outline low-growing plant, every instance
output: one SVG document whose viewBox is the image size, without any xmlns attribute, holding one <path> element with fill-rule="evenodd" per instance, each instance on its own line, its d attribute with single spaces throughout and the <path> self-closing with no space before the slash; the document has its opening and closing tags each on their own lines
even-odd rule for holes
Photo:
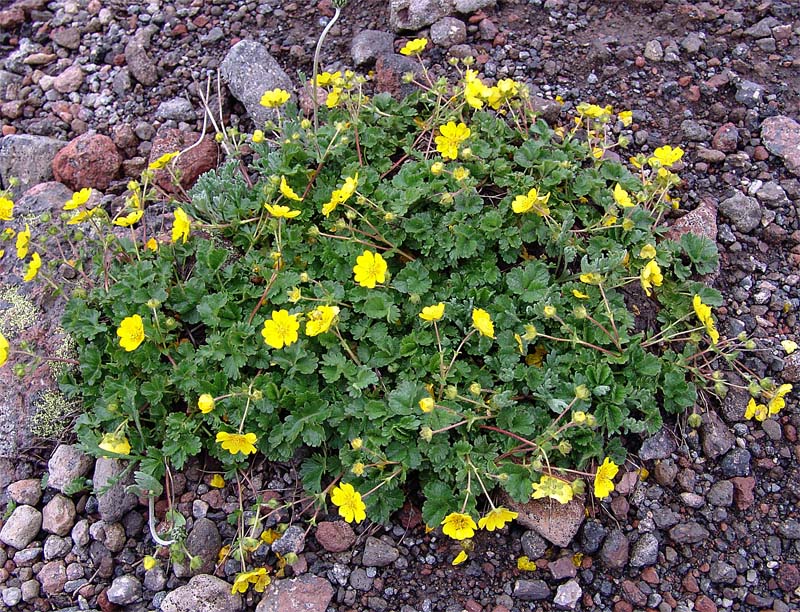
<svg viewBox="0 0 800 612">
<path fill-rule="evenodd" d="M 143 211 L 157 197 L 152 174 L 174 162 L 165 158 L 153 163 L 140 182 L 132 182 L 126 210 L 110 213 L 76 193 L 69 222 L 93 224 L 97 237 L 89 291 L 73 293 L 63 324 L 77 341 L 80 365 L 63 388 L 86 404 L 76 430 L 85 449 L 134 461 L 145 489 L 202 451 L 214 456 L 230 476 L 256 452 L 283 462 L 306 448 L 300 474 L 307 493 L 332 502 L 347 521 L 387 521 L 409 496 L 422 492 L 424 522 L 461 541 L 480 528 L 495 530 L 515 517 L 496 493 L 500 490 L 517 502 L 546 497 L 565 503 L 583 491 L 588 477 L 598 498 L 607 496 L 625 455 L 624 435 L 658 431 L 666 414 L 679 414 L 696 405 L 699 389 L 722 396 L 728 387 L 720 371 L 733 365 L 744 340 L 720 338 L 710 308 L 721 304 L 721 294 L 695 279 L 717 268 L 715 244 L 691 233 L 669 240 L 660 220 L 677 202 L 671 192 L 681 182 L 674 170 L 684 152 L 668 145 L 621 161 L 632 113 L 582 103 L 570 124 L 553 128 L 535 115 L 525 85 L 505 78 L 490 88 L 468 65 L 454 87 L 421 71 L 419 90 L 400 101 L 383 94 L 368 99 L 357 74 L 321 73 L 315 81 L 327 98 L 317 131 L 281 91 L 266 92 L 263 104 L 281 109 L 280 120 L 259 131 L 226 164 L 204 175 L 175 209 L 171 234 L 162 234 Z M 762 385 L 753 395 L 772 403 L 789 390 Z M 426 41 L 410 42 L 401 53 L 419 56 Z M 129 237 L 107 232 L 111 224 L 130 228 Z"/>
</svg>

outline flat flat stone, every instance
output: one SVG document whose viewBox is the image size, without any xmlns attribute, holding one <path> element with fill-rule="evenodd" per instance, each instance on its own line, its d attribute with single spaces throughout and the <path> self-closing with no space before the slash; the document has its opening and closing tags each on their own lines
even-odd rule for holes
<svg viewBox="0 0 800 612">
<path fill-rule="evenodd" d="M 533 530 L 552 543 L 561 547 L 567 547 L 577 533 L 585 517 L 585 510 L 582 498 L 577 498 L 564 505 L 551 499 L 534 500 L 524 503 L 520 503 L 508 498 L 505 504 L 512 510 L 518 512 L 517 522 L 523 526 Z"/>
</svg>

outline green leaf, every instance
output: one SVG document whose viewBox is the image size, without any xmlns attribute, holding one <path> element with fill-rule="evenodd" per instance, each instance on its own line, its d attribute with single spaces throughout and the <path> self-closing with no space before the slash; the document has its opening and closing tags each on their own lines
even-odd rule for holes
<svg viewBox="0 0 800 612">
<path fill-rule="evenodd" d="M 432 480 L 424 487 L 423 492 L 425 499 L 422 510 L 422 514 L 425 524 L 432 526 L 437 526 L 441 524 L 445 517 L 450 513 L 458 510 L 458 502 L 451 487 L 439 480 Z"/>
<path fill-rule="evenodd" d="M 701 274 L 708 274 L 713 272 L 718 268 L 719 262 L 718 252 L 715 243 L 707 238 L 691 233 L 681 235 L 680 244 L 684 252 L 691 262 L 696 273 Z"/>
<path fill-rule="evenodd" d="M 500 473 L 504 474 L 508 477 L 501 481 L 502 487 L 511 497 L 515 501 L 522 503 L 529 501 L 532 493 L 532 477 L 530 468 L 522 465 L 506 462 L 500 468 Z"/>
<path fill-rule="evenodd" d="M 549 294 L 550 277 L 547 267 L 544 263 L 537 261 L 528 261 L 524 266 L 515 268 L 507 274 L 506 281 L 508 287 L 511 291 L 520 296 L 523 301 L 530 303 L 542 301 Z"/>
</svg>

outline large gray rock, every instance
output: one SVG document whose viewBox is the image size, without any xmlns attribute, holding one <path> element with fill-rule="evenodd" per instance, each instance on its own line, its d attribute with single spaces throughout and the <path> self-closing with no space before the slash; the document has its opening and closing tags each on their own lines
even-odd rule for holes
<svg viewBox="0 0 800 612">
<path fill-rule="evenodd" d="M 7 545 L 19 550 L 23 549 L 35 539 L 42 525 L 42 515 L 36 508 L 26 505 L 21 505 L 16 507 L 0 531 L 0 540 Z"/>
<path fill-rule="evenodd" d="M 191 570 L 188 560 L 174 565 L 174 572 L 177 577 L 184 578 L 196 574 L 207 574 L 213 572 L 222 543 L 219 531 L 214 522 L 207 518 L 199 518 L 194 524 L 186 540 L 185 545 L 191 556 L 201 559 L 201 564 L 195 571 Z"/>
<path fill-rule="evenodd" d="M 57 152 L 68 143 L 48 137 L 21 134 L 23 135 L 10 135 L 0 138 L 0 185 L 4 188 L 9 187 L 9 182 L 12 177 L 16 178 L 19 182 L 18 186 L 14 188 L 14 194 L 18 196 L 30 187 L 53 179 L 52 162 Z"/>
<path fill-rule="evenodd" d="M 147 87 L 157 84 L 158 79 L 158 72 L 156 64 L 146 50 L 149 48 L 152 35 L 159 30 L 153 26 L 138 30 L 126 45 L 124 52 L 127 65 L 130 73 L 138 82 Z"/>
<path fill-rule="evenodd" d="M 561 547 L 567 547 L 578 531 L 585 517 L 585 510 L 582 498 L 575 498 L 565 505 L 551 499 L 537 499 L 524 503 L 519 503 L 508 497 L 505 503 L 511 510 L 518 512 L 517 522 L 523 526 L 533 530 L 552 543 Z"/>
<path fill-rule="evenodd" d="M 281 88 L 291 93 L 293 88 L 291 79 L 263 45 L 251 40 L 242 40 L 229 50 L 220 67 L 221 74 L 233 96 L 243 103 L 248 114 L 257 126 L 261 126 L 266 121 L 275 119 L 277 110 L 262 107 L 260 101 L 265 91 Z"/>
<path fill-rule="evenodd" d="M 328 581 L 320 577 L 308 574 L 304 574 L 299 577 L 285 580 L 273 581 L 266 591 L 262 600 L 256 608 L 256 612 L 325 612 L 334 594 L 334 589 Z"/>
<path fill-rule="evenodd" d="M 484 8 L 492 7 L 496 5 L 496 0 L 452 0 L 454 10 L 459 13 L 466 14 L 474 13 Z"/>
<path fill-rule="evenodd" d="M 391 33 L 377 30 L 364 30 L 356 34 L 351 45 L 351 55 L 356 66 L 361 66 L 373 63 L 380 56 L 393 53 L 393 37 Z"/>
<path fill-rule="evenodd" d="M 419 30 L 450 14 L 452 8 L 451 0 L 391 0 L 390 11 L 390 26 L 393 31 L 398 32 Z"/>
<path fill-rule="evenodd" d="M 703 415 L 701 430 L 703 451 L 707 458 L 711 459 L 715 459 L 723 455 L 728 452 L 735 442 L 735 437 L 728 427 L 715 412 L 710 411 Z"/>
<path fill-rule="evenodd" d="M 756 229 L 762 221 L 762 212 L 761 207 L 757 199 L 736 191 L 732 196 L 719 203 L 719 211 L 735 225 L 737 230 L 743 233 L 748 233 Z"/>
<path fill-rule="evenodd" d="M 114 579 L 106 593 L 109 602 L 113 604 L 122 605 L 132 604 L 142 599 L 142 585 L 138 578 L 132 575 L 121 575 Z"/>
<path fill-rule="evenodd" d="M 137 505 L 137 498 L 124 490 L 133 481 L 130 473 L 124 478 L 119 478 L 126 467 L 117 459 L 100 457 L 96 462 L 93 478 L 93 489 L 97 493 L 98 509 L 102 520 L 108 523 L 118 522 L 129 511 Z"/>
<path fill-rule="evenodd" d="M 89 471 L 94 461 L 91 457 L 85 454 L 75 446 L 71 445 L 62 444 L 57 447 L 48 463 L 48 469 L 49 475 L 47 483 L 48 487 L 56 489 L 63 493 L 65 487 L 78 478 L 85 476 Z"/>
<path fill-rule="evenodd" d="M 192 578 L 187 585 L 178 588 L 168 594 L 161 603 L 160 612 L 239 612 L 244 608 L 240 594 L 231 594 L 231 585 L 224 581 L 211 575 L 203 574 Z"/>
<path fill-rule="evenodd" d="M 452 17 L 446 17 L 435 22 L 430 29 L 431 40 L 436 45 L 448 48 L 466 41 L 466 26 L 462 20 Z"/>
<path fill-rule="evenodd" d="M 780 116 L 769 117 L 764 120 L 761 127 L 761 137 L 764 145 L 770 153 L 782 158 L 788 170 L 800 177 L 800 125 L 790 117 L 779 115 Z"/>
<path fill-rule="evenodd" d="M 42 511 L 42 529 L 47 532 L 60 536 L 65 536 L 69 534 L 74 524 L 76 516 L 76 508 L 72 500 L 65 496 L 57 493 L 44 507 Z"/>
</svg>

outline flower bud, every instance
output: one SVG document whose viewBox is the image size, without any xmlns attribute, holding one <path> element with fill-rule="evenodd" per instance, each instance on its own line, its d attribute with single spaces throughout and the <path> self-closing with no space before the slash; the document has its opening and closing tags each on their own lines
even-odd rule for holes
<svg viewBox="0 0 800 612">
<path fill-rule="evenodd" d="M 558 451 L 563 455 L 567 455 L 571 452 L 572 448 L 571 443 L 567 440 L 561 440 L 558 445 Z"/>
<path fill-rule="evenodd" d="M 427 426 L 423 426 L 420 430 L 420 436 L 423 440 L 427 442 L 431 442 L 433 434 L 433 432 L 431 428 Z"/>
<path fill-rule="evenodd" d="M 293 552 L 289 552 L 284 555 L 283 554 L 283 559 L 286 563 L 288 565 L 292 565 L 298 561 L 298 557 L 297 553 Z"/>
<path fill-rule="evenodd" d="M 414 81 L 414 74 L 411 72 L 407 72 L 402 75 L 402 79 L 403 83 L 408 84 Z"/>
<path fill-rule="evenodd" d="M 357 462 L 352 465 L 351 471 L 354 475 L 358 476 L 362 476 L 364 472 L 365 468 L 365 465 L 361 462 Z"/>
<path fill-rule="evenodd" d="M 524 326 L 525 332 L 522 338 L 527 341 L 531 341 L 535 339 L 538 334 L 537 329 L 533 324 L 529 324 Z"/>
<path fill-rule="evenodd" d="M 396 219 L 396 215 L 392 212 L 388 212 L 384 214 L 384 221 L 387 222 L 392 222 Z"/>
<path fill-rule="evenodd" d="M 426 396 L 419 401 L 419 406 L 422 411 L 426 413 L 430 412 L 434 409 L 435 405 L 435 401 L 431 396 Z"/>
<path fill-rule="evenodd" d="M 728 388 L 727 384 L 723 381 L 717 381 L 714 385 L 714 391 L 719 397 L 723 399 L 727 396 Z"/>
<path fill-rule="evenodd" d="M 555 317 L 556 315 L 556 309 L 554 306 L 550 305 L 545 305 L 543 309 L 544 316 L 549 319 Z"/>
<path fill-rule="evenodd" d="M 580 384 L 575 389 L 575 397 L 579 400 L 587 400 L 590 396 L 590 391 L 585 384 Z"/>
<path fill-rule="evenodd" d="M 306 130 L 310 128 L 312 124 L 310 120 L 308 119 L 303 119 L 300 123 L 301 128 L 306 129 Z"/>
<path fill-rule="evenodd" d="M 355 220 L 357 217 L 357 212 L 351 209 L 348 209 L 345 214 L 348 220 Z"/>
<path fill-rule="evenodd" d="M 596 417 L 592 414 L 587 414 L 587 424 L 588 426 L 593 428 L 597 426 L 597 421 Z"/>
<path fill-rule="evenodd" d="M 586 308 L 580 304 L 573 309 L 573 314 L 576 319 L 581 320 L 587 318 L 588 314 Z"/>
<path fill-rule="evenodd" d="M 309 277 L 308 273 L 304 272 L 300 274 L 300 282 L 307 283 L 305 282 L 309 282 L 310 277 Z"/>
<path fill-rule="evenodd" d="M 152 298 L 146 302 L 146 306 L 151 309 L 157 309 L 161 304 L 161 302 L 154 298 Z"/>
<path fill-rule="evenodd" d="M 571 482 L 571 487 L 575 495 L 582 495 L 585 491 L 585 483 L 582 479 L 578 478 Z"/>
<path fill-rule="evenodd" d="M 355 437 L 357 438 L 353 438 L 350 442 L 351 448 L 354 450 L 359 450 L 361 449 L 363 445 L 363 440 L 359 437 Z"/>
<path fill-rule="evenodd" d="M 412 304 L 416 305 L 420 303 L 421 301 L 421 297 L 418 293 L 413 293 L 409 295 L 409 302 Z"/>
<path fill-rule="evenodd" d="M 200 396 L 198 400 L 198 408 L 203 414 L 207 414 L 214 410 L 215 406 L 215 400 L 210 394 L 206 393 Z"/>
<path fill-rule="evenodd" d="M 687 422 L 690 427 L 694 429 L 698 428 L 702 423 L 702 418 L 700 414 L 696 413 L 692 413 L 687 417 Z"/>
<path fill-rule="evenodd" d="M 433 163 L 430 170 L 433 175 L 437 176 L 441 175 L 444 170 L 444 165 L 442 162 L 438 161 Z"/>
<path fill-rule="evenodd" d="M 454 198 L 452 194 L 448 192 L 444 193 L 440 196 L 440 203 L 443 205 L 450 205 L 454 202 Z"/>
<path fill-rule="evenodd" d="M 460 158 L 465 160 L 469 160 L 473 158 L 474 156 L 472 150 L 468 147 L 464 147 L 459 153 Z"/>
<path fill-rule="evenodd" d="M 254 401 L 261 401 L 263 398 L 263 392 L 259 389 L 253 389 L 250 393 L 249 397 Z"/>
<path fill-rule="evenodd" d="M 757 381 L 751 381 L 748 386 L 748 390 L 750 395 L 755 398 L 759 396 L 761 392 L 761 387 Z"/>
<path fill-rule="evenodd" d="M 573 422 L 577 424 L 581 424 L 586 423 L 587 419 L 587 414 L 583 411 L 575 411 L 573 414 Z"/>
<path fill-rule="evenodd" d="M 756 342 L 752 339 L 748 339 L 744 344 L 744 348 L 748 350 L 755 350 L 756 348 Z"/>
<path fill-rule="evenodd" d="M 173 317 L 167 317 L 165 320 L 165 327 L 169 330 L 173 329 L 178 326 L 177 320 Z"/>
<path fill-rule="evenodd" d="M 469 387 L 469 391 L 474 395 L 479 396 L 482 392 L 482 388 L 480 384 L 476 382 L 473 382 Z"/>
<path fill-rule="evenodd" d="M 453 385 L 448 385 L 445 389 L 444 393 L 446 398 L 450 400 L 456 399 L 458 392 L 457 387 Z"/>
</svg>

